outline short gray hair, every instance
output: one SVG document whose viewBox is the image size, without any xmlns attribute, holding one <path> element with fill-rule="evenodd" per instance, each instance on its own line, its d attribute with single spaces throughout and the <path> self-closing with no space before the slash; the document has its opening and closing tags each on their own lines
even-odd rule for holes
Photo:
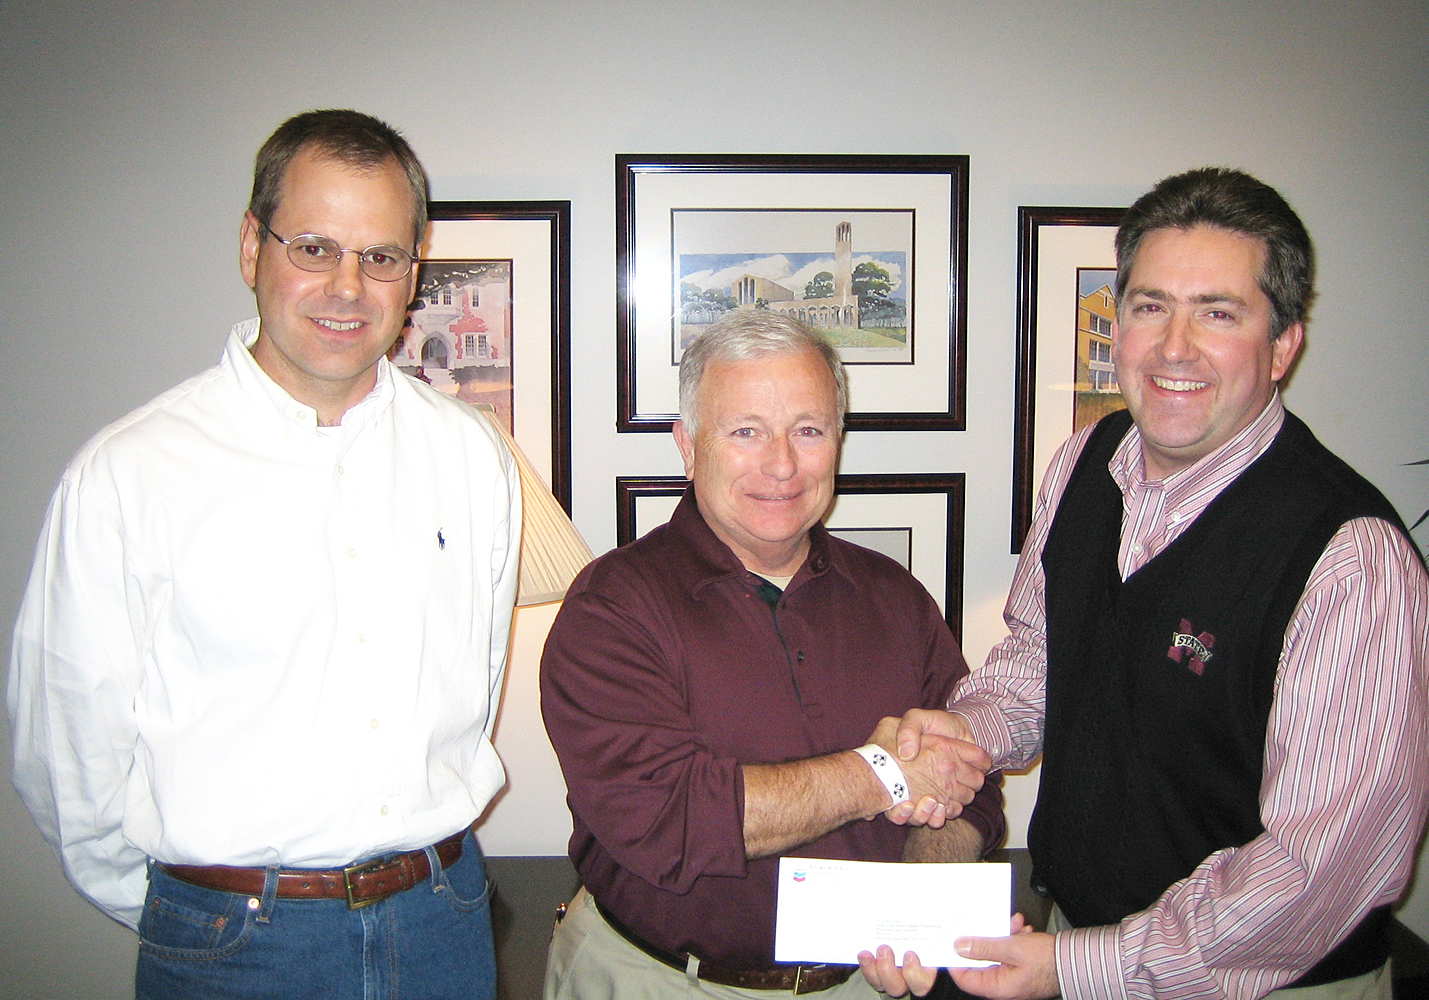
<svg viewBox="0 0 1429 1000">
<path fill-rule="evenodd" d="M 713 362 L 733 362 L 771 355 L 811 350 L 825 362 L 833 378 L 836 390 L 837 430 L 841 435 L 848 404 L 847 378 L 843 364 L 828 339 L 797 319 L 764 309 L 740 309 L 729 313 L 700 333 L 685 350 L 679 368 L 679 401 L 681 421 L 689 435 L 694 436 L 698 426 L 697 398 L 699 387 L 709 364 Z"/>
</svg>

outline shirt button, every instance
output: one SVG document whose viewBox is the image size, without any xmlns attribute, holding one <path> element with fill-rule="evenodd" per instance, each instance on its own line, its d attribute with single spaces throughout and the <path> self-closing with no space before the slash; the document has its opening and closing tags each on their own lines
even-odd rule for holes
<svg viewBox="0 0 1429 1000">
<path fill-rule="evenodd" d="M 380 727 L 380 722 L 377 718 L 370 719 L 370 726 L 374 731 Z"/>
<path fill-rule="evenodd" d="M 365 634 L 359 634 L 357 637 L 357 642 L 360 644 L 365 644 L 367 640 Z"/>
<path fill-rule="evenodd" d="M 347 554 L 349 558 L 356 558 L 357 554 L 357 550 L 356 551 L 355 547 L 347 549 Z"/>
<path fill-rule="evenodd" d="M 380 808 L 380 815 L 384 816 L 388 815 L 389 810 L 388 806 L 384 804 Z"/>
<path fill-rule="evenodd" d="M 342 466 L 338 466 L 336 471 L 339 476 L 345 475 L 345 468 Z"/>
</svg>

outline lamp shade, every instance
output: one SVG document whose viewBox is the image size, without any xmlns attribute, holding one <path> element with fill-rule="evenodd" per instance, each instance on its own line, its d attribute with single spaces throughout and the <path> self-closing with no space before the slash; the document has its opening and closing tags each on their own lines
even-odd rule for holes
<svg viewBox="0 0 1429 1000">
<path fill-rule="evenodd" d="M 475 404 L 498 431 L 515 458 L 518 467 L 522 496 L 522 528 L 517 605 L 522 607 L 560 601 L 575 577 L 594 557 L 588 546 L 540 476 L 501 421 L 490 404 Z"/>
</svg>

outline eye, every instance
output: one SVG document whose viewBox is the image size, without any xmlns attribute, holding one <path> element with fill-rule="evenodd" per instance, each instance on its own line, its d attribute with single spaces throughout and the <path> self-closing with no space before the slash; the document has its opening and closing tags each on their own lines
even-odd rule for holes
<svg viewBox="0 0 1429 1000">
<path fill-rule="evenodd" d="M 395 264 L 396 259 L 384 249 L 378 248 L 367 251 L 364 255 L 369 263 L 381 267 L 386 267 Z"/>
<path fill-rule="evenodd" d="M 824 432 L 821 428 L 814 426 L 805 426 L 799 428 L 795 433 L 801 437 L 822 437 Z"/>
<path fill-rule="evenodd" d="M 749 427 L 740 427 L 735 429 L 731 432 L 731 436 L 738 438 L 752 438 L 755 433 L 753 428 Z"/>
<path fill-rule="evenodd" d="M 308 259 L 319 261 L 332 257 L 336 248 L 325 241 L 309 238 L 305 239 L 301 238 L 293 241 L 291 249 L 295 250 Z"/>
</svg>

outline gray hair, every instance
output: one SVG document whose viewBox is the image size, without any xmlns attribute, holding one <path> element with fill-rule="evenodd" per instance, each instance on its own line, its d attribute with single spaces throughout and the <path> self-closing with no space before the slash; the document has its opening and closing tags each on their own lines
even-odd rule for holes
<svg viewBox="0 0 1429 1000">
<path fill-rule="evenodd" d="M 353 110 L 326 109 L 305 112 L 288 119 L 266 140 L 256 156 L 254 182 L 248 210 L 266 228 L 276 212 L 286 169 L 298 154 L 310 150 L 319 156 L 361 170 L 373 170 L 391 162 L 401 169 L 411 189 L 414 229 L 414 245 L 419 253 L 428 218 L 428 187 L 425 173 L 410 146 L 399 132 L 379 119 Z"/>
<path fill-rule="evenodd" d="M 1165 178 L 1133 204 L 1124 217 L 1115 238 L 1118 268 L 1116 294 L 1119 311 L 1143 237 L 1159 229 L 1189 230 L 1200 225 L 1261 240 L 1266 250 L 1257 283 L 1271 303 L 1270 335 L 1273 340 L 1294 323 L 1304 323 L 1313 297 L 1314 255 L 1311 241 L 1300 218 L 1276 190 L 1238 169 L 1206 167 Z"/>
<path fill-rule="evenodd" d="M 694 436 L 698 426 L 697 400 L 699 387 L 708 366 L 713 362 L 735 362 L 764 356 L 804 351 L 815 352 L 828 367 L 836 388 L 837 430 L 841 435 L 848 402 L 847 378 L 843 364 L 829 340 L 798 319 L 763 309 L 741 309 L 730 312 L 701 332 L 685 350 L 679 368 L 679 401 L 681 421 L 689 435 Z"/>
</svg>

